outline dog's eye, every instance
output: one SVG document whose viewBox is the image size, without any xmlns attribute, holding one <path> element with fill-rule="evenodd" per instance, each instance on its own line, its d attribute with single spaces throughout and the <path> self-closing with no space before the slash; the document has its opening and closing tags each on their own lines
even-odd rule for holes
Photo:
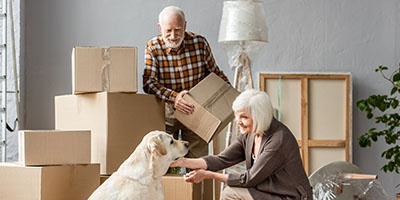
<svg viewBox="0 0 400 200">
<path fill-rule="evenodd" d="M 172 140 L 171 139 L 170 144 L 173 144 L 175 142 Z"/>
</svg>

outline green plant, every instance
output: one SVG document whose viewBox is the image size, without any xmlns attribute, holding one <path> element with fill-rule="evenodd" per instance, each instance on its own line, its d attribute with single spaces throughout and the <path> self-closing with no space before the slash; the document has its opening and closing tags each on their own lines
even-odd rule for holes
<svg viewBox="0 0 400 200">
<path fill-rule="evenodd" d="M 370 147 L 372 141 L 376 142 L 380 136 L 385 139 L 386 143 L 391 146 L 381 154 L 381 157 L 385 158 L 389 161 L 381 168 L 385 173 L 386 171 L 399 173 L 400 167 L 400 145 L 396 143 L 400 140 L 400 132 L 399 128 L 400 124 L 399 105 L 400 83 L 400 63 L 399 68 L 392 73 L 390 77 L 387 77 L 383 72 L 389 68 L 386 66 L 379 66 L 374 72 L 380 72 L 384 79 L 388 80 L 391 84 L 390 95 L 372 95 L 367 98 L 357 102 L 357 106 L 360 110 L 366 112 L 367 119 L 374 119 L 376 124 L 380 124 L 379 127 L 383 127 L 382 129 L 372 128 L 366 133 L 365 133 L 358 138 L 359 144 L 362 147 Z"/>
</svg>

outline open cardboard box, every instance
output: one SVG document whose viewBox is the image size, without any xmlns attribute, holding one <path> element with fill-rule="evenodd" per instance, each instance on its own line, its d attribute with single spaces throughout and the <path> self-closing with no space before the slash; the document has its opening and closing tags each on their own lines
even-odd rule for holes
<svg viewBox="0 0 400 200">
<path fill-rule="evenodd" d="M 174 116 L 183 124 L 190 129 L 208 143 L 211 141 L 215 134 L 217 134 L 225 128 L 234 118 L 234 114 L 232 110 L 232 104 L 235 99 L 240 93 L 234 88 L 215 74 L 212 73 L 204 79 L 189 91 L 190 92 L 183 97 L 186 101 L 193 103 L 195 107 L 193 114 L 187 115 L 179 111 L 175 111 Z"/>
</svg>

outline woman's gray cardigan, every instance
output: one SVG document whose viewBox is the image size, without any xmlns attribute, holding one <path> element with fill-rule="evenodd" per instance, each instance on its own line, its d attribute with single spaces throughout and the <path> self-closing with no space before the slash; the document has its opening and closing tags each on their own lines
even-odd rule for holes
<svg viewBox="0 0 400 200">
<path fill-rule="evenodd" d="M 234 187 L 243 187 L 248 188 L 250 193 L 255 200 L 262 199 L 274 200 L 275 199 L 312 199 L 312 189 L 303 167 L 297 142 L 290 130 L 283 124 L 274 118 L 273 119 L 268 130 L 263 134 L 259 152 L 256 163 L 252 165 L 251 157 L 254 143 L 255 134 L 242 134 L 233 143 L 217 156 L 206 156 L 202 158 L 207 162 L 208 170 L 217 171 L 227 168 L 244 160 L 246 161 L 246 171 L 241 174 L 228 174 L 227 185 Z"/>
</svg>

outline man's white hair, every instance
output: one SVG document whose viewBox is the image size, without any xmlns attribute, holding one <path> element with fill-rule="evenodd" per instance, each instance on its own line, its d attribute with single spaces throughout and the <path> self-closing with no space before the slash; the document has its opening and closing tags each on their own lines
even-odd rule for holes
<svg viewBox="0 0 400 200">
<path fill-rule="evenodd" d="M 253 125 L 252 129 L 254 133 L 263 134 L 269 128 L 273 118 L 273 109 L 272 104 L 269 97 L 267 93 L 253 89 L 250 89 L 243 92 L 235 99 L 233 103 L 232 108 L 235 112 L 240 110 L 245 109 L 250 113 L 253 121 Z"/>
<path fill-rule="evenodd" d="M 175 14 L 180 15 L 184 23 L 186 21 L 185 18 L 185 16 L 183 10 L 178 7 L 174 6 L 167 6 L 169 7 L 166 7 L 160 12 L 159 17 L 159 24 L 161 25 L 163 18 L 170 15 Z"/>
</svg>

